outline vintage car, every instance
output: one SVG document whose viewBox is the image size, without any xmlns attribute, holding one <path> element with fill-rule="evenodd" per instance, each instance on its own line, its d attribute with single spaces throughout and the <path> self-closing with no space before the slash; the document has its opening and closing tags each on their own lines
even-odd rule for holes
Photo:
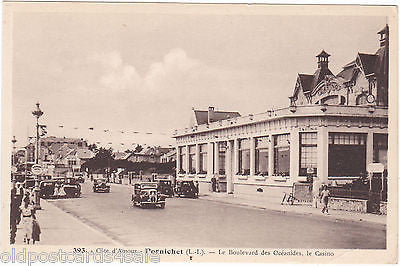
<svg viewBox="0 0 400 266">
<path fill-rule="evenodd" d="M 27 189 L 34 188 L 35 186 L 35 179 L 32 177 L 27 177 L 24 182 L 24 188 Z"/>
<path fill-rule="evenodd" d="M 96 178 L 98 179 L 94 179 L 93 184 L 93 192 L 110 192 L 110 186 L 107 182 L 107 179 L 103 178 Z"/>
<path fill-rule="evenodd" d="M 79 183 L 84 183 L 85 182 L 84 175 L 84 174 L 80 172 L 81 173 L 77 173 L 73 176 L 76 177 Z"/>
<path fill-rule="evenodd" d="M 165 178 L 161 178 L 157 177 L 159 178 L 155 178 L 155 182 L 159 183 L 158 184 L 158 189 L 160 192 L 160 193 L 170 197 L 172 197 L 174 196 L 174 192 L 171 179 L 167 177 Z"/>
<path fill-rule="evenodd" d="M 62 186 L 66 195 L 66 197 L 80 197 L 81 193 L 81 186 L 78 181 L 77 178 L 65 178 L 63 186 Z"/>
<path fill-rule="evenodd" d="M 166 199 L 165 195 L 161 194 L 158 188 L 159 187 L 158 183 L 154 182 L 139 182 L 141 183 L 136 183 L 133 185 L 133 189 L 132 200 L 134 206 L 144 207 L 147 206 L 160 206 L 161 208 L 165 208 Z"/>
<path fill-rule="evenodd" d="M 184 181 L 180 180 L 182 181 L 177 181 L 175 189 L 175 194 L 181 197 L 197 198 L 198 196 L 198 190 L 196 186 L 193 181 Z"/>
<path fill-rule="evenodd" d="M 40 197 L 46 199 L 50 198 L 55 195 L 54 194 L 56 185 L 56 181 L 52 180 L 45 180 L 40 183 Z"/>
</svg>

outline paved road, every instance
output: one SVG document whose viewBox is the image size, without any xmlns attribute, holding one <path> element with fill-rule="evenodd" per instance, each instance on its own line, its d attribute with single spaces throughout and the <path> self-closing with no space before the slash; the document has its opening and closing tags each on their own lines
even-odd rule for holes
<svg viewBox="0 0 400 266">
<path fill-rule="evenodd" d="M 169 198 L 165 209 L 143 209 L 132 206 L 130 199 L 131 186 L 112 185 L 110 193 L 93 193 L 91 189 L 91 181 L 86 181 L 82 188 L 82 198 L 54 200 L 50 201 L 63 210 L 71 214 L 125 246 L 158 246 L 162 247 L 170 246 L 227 247 L 290 248 L 386 248 L 386 230 L 384 226 L 372 223 L 335 221 L 318 217 L 283 213 L 242 207 L 198 199 Z M 70 244 L 80 244 L 76 239 Z"/>
</svg>

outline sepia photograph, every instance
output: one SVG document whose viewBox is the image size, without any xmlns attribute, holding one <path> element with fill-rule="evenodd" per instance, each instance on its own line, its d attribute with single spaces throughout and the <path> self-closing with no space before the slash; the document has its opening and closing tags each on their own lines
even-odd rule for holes
<svg viewBox="0 0 400 266">
<path fill-rule="evenodd" d="M 102 259 L 122 253 L 135 262 L 161 261 L 300 262 L 364 262 L 397 263 L 398 97 L 397 70 L 398 48 L 397 8 L 392 6 L 244 5 L 213 4 L 53 3 L 4 2 L 3 7 L 2 177 L 2 250 L 68 250 L 88 261 L 89 254 L 102 253 Z M 32 262 L 48 261 L 52 256 L 37 255 Z M 0 255 L 2 262 L 9 257 Z"/>
</svg>

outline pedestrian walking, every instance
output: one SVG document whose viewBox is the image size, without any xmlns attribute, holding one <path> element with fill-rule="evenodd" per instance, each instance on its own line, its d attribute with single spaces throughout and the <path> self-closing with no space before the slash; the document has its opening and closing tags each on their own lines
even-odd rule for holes
<svg viewBox="0 0 400 266">
<path fill-rule="evenodd" d="M 24 190 L 21 183 L 17 183 L 17 185 L 15 193 L 17 201 L 18 206 L 20 206 L 21 205 L 24 193 Z"/>
<path fill-rule="evenodd" d="M 26 190 L 25 193 L 23 200 L 23 204 L 28 203 L 28 204 L 32 204 L 31 199 L 31 192 L 28 190 Z M 21 208 L 23 206 L 22 204 Z"/>
<path fill-rule="evenodd" d="M 327 185 L 324 185 L 323 190 L 321 192 L 321 199 L 323 206 L 323 208 L 321 212 L 324 213 L 326 212 L 328 215 L 328 204 L 330 193 L 328 189 Z"/>
<path fill-rule="evenodd" d="M 216 179 L 214 175 L 211 179 L 211 182 L 212 192 L 216 192 Z"/>
<path fill-rule="evenodd" d="M 19 205 L 17 205 L 17 201 L 15 195 L 15 188 L 12 188 L 11 191 L 10 213 L 10 244 L 14 244 L 15 242 L 17 227 L 17 216 L 19 212 Z"/>
<path fill-rule="evenodd" d="M 39 224 L 34 214 L 32 217 L 32 244 L 36 244 L 34 243 L 40 241 L 40 237 L 41 231 Z"/>
<path fill-rule="evenodd" d="M 21 207 L 22 217 L 23 232 L 24 238 L 24 243 L 25 243 L 29 244 L 31 239 L 32 239 L 33 227 L 33 217 L 35 214 L 35 212 L 33 207 L 30 203 L 29 205 L 29 201 L 24 201 L 24 205 Z"/>
<path fill-rule="evenodd" d="M 195 192 L 197 198 L 199 195 L 199 182 L 197 181 L 195 181 L 195 185 L 196 193 Z"/>
</svg>

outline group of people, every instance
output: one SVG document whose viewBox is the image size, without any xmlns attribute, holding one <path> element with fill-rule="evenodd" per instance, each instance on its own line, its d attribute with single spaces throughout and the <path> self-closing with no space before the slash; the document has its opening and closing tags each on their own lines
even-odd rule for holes
<svg viewBox="0 0 400 266">
<path fill-rule="evenodd" d="M 40 234 L 41 232 L 39 224 L 36 218 L 35 201 L 33 190 L 32 188 L 24 188 L 22 184 L 18 182 L 11 190 L 10 217 L 10 244 L 14 244 L 16 236 L 17 230 L 17 225 L 21 224 L 21 227 L 24 239 L 24 243 L 29 244 L 35 244 L 35 242 L 40 241 Z"/>
<path fill-rule="evenodd" d="M 64 184 L 62 183 L 57 182 L 55 185 L 53 196 L 56 197 L 62 197 L 66 195 L 65 191 L 64 190 Z"/>
</svg>

